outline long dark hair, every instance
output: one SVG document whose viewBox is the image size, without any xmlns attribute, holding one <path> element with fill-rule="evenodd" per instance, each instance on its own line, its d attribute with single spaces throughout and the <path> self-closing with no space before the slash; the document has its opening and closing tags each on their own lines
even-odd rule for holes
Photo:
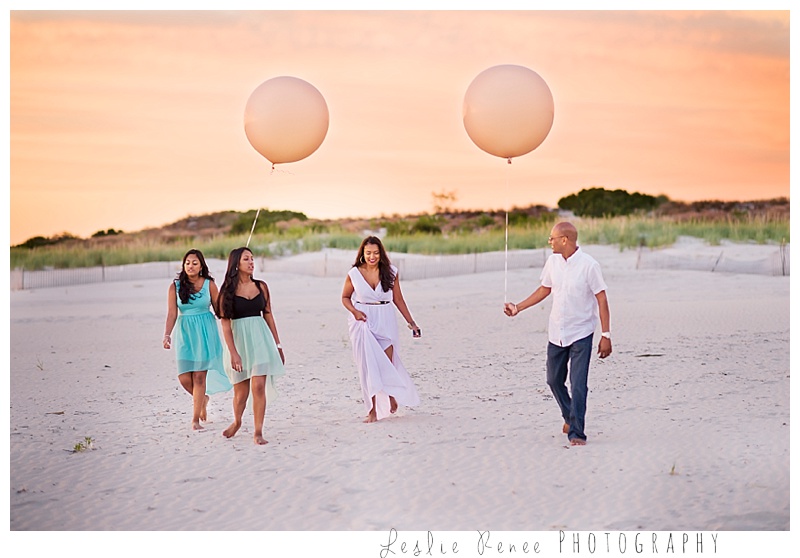
<svg viewBox="0 0 800 558">
<path fill-rule="evenodd" d="M 221 286 L 220 286 L 216 312 L 220 318 L 234 318 L 234 301 L 236 290 L 239 284 L 239 264 L 242 254 L 246 251 L 254 254 L 248 247 L 240 247 L 230 251 L 225 278 Z M 263 292 L 260 285 L 264 282 L 254 279 L 251 275 L 251 279 L 257 284 L 260 292 Z M 268 300 L 265 300 L 265 306 L 268 306 Z"/>
<path fill-rule="evenodd" d="M 180 299 L 183 304 L 187 304 L 192 296 L 197 294 L 194 290 L 194 286 L 189 280 L 188 276 L 185 271 L 185 263 L 189 256 L 193 255 L 197 257 L 201 265 L 200 276 L 212 281 L 214 280 L 210 273 L 202 252 L 196 249 L 191 249 L 184 255 L 181 266 L 181 270 L 176 277 L 179 282 L 178 294 Z"/>
<path fill-rule="evenodd" d="M 383 291 L 387 292 L 393 288 L 395 278 L 395 274 L 391 268 L 391 263 L 387 253 L 382 243 L 378 237 L 374 236 L 368 236 L 362 242 L 359 248 L 356 260 L 352 267 L 360 267 L 366 263 L 364 256 L 364 250 L 367 245 L 374 245 L 378 247 L 380 256 L 378 264 L 380 281 Z"/>
</svg>

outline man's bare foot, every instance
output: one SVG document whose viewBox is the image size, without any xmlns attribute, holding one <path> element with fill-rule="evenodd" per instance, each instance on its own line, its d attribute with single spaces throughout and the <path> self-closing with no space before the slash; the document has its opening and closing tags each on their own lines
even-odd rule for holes
<svg viewBox="0 0 800 558">
<path fill-rule="evenodd" d="M 199 430 L 204 430 L 204 427 L 198 422 L 200 421 L 196 421 L 192 423 L 192 430 L 198 431 Z"/>
<path fill-rule="evenodd" d="M 397 402 L 395 398 L 390 396 L 390 413 L 394 414 L 397 410 L 398 406 Z"/>
<path fill-rule="evenodd" d="M 204 400 L 200 414 L 200 420 L 204 422 L 207 421 L 207 405 L 209 401 L 209 396 L 205 394 L 204 399 Z"/>
<path fill-rule="evenodd" d="M 228 428 L 223 431 L 223 437 L 230 438 L 234 436 L 241 426 L 241 421 L 234 421 Z"/>
<path fill-rule="evenodd" d="M 261 433 L 258 433 L 254 434 L 254 443 L 258 445 L 266 445 L 268 442 L 263 436 Z"/>
<path fill-rule="evenodd" d="M 568 434 L 570 426 L 568 423 L 565 423 L 562 428 L 562 432 L 565 434 Z"/>
<path fill-rule="evenodd" d="M 573 446 L 582 446 L 586 445 L 586 440 L 585 440 L 578 438 L 574 438 L 570 440 L 570 444 Z"/>
<path fill-rule="evenodd" d="M 377 418 L 375 410 L 373 409 L 364 420 L 363 422 L 366 423 L 370 423 L 377 422 Z"/>
</svg>

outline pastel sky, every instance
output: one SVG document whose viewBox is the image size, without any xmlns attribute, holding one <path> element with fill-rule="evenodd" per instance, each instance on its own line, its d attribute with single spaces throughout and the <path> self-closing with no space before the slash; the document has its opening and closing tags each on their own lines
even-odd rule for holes
<svg viewBox="0 0 800 558">
<path fill-rule="evenodd" d="M 192 214 L 261 208 L 300 210 L 313 218 L 371 217 L 432 211 L 433 193 L 455 192 L 459 209 L 498 209 L 539 204 L 555 207 L 559 198 L 589 187 L 619 188 L 686 201 L 706 199 L 740 200 L 790 196 L 789 11 L 720 11 L 280 11 L 10 11 L 10 243 L 16 244 L 34 236 L 68 232 L 84 237 L 107 227 L 132 231 L 166 224 Z M 498 64 L 519 64 L 540 73 L 554 94 L 554 126 L 541 146 L 509 164 L 480 150 L 467 136 L 461 115 L 466 88 L 482 70 Z M 252 91 L 265 80 L 286 74 L 312 83 L 324 96 L 331 116 L 327 135 L 318 150 L 302 161 L 271 167 L 249 144 L 243 128 L 244 107 Z"/>
</svg>

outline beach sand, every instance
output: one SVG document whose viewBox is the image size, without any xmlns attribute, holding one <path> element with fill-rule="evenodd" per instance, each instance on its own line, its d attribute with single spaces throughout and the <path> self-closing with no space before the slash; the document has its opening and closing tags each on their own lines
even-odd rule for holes
<svg viewBox="0 0 800 558">
<path fill-rule="evenodd" d="M 404 295 L 424 336 L 414 341 L 404 328 L 400 351 L 421 395 L 422 404 L 376 424 L 362 424 L 364 413 L 340 295 L 344 277 L 322 278 L 268 271 L 259 275 L 270 284 L 275 315 L 287 360 L 287 375 L 278 382 L 279 398 L 267 411 L 264 448 L 252 444 L 252 414 L 246 412 L 242 431 L 229 441 L 220 434 L 231 420 L 231 392 L 212 396 L 205 432 L 190 431 L 191 400 L 177 383 L 173 352 L 161 348 L 169 280 L 146 280 L 10 292 L 10 527 L 12 531 L 201 531 L 206 530 L 341 531 L 381 533 L 415 531 L 788 531 L 790 514 L 790 385 L 789 277 L 636 268 L 636 253 L 599 245 L 584 248 L 600 262 L 609 290 L 614 353 L 590 364 L 586 447 L 570 447 L 561 431 L 561 416 L 545 382 L 546 327 L 550 300 L 511 319 L 502 314 L 504 272 L 402 281 Z M 508 271 L 508 299 L 518 302 L 538 286 L 539 268 Z M 86 451 L 71 451 L 88 436 L 92 443 Z"/>
</svg>

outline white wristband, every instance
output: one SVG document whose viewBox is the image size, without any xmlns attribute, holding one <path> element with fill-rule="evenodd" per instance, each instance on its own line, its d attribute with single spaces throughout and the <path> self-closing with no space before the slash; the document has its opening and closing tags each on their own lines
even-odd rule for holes
<svg viewBox="0 0 800 558">
<path fill-rule="evenodd" d="M 277 343 L 276 346 L 278 349 L 282 349 L 282 347 L 281 343 Z"/>
</svg>

